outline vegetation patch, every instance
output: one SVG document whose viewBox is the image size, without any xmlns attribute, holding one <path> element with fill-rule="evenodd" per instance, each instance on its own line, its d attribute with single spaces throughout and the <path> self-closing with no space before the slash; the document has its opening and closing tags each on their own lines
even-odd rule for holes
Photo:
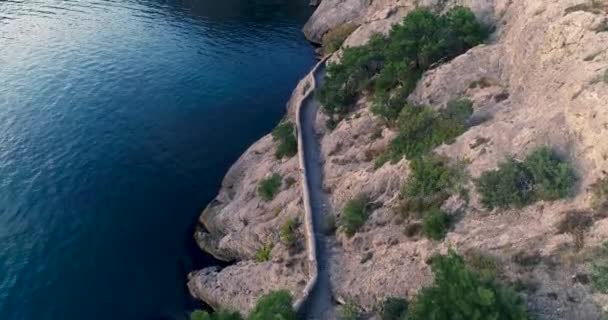
<svg viewBox="0 0 608 320">
<path fill-rule="evenodd" d="M 340 221 L 342 228 L 347 236 L 351 237 L 363 226 L 366 221 L 368 217 L 367 208 L 367 201 L 362 197 L 361 197 L 347 201 L 344 207 Z"/>
<path fill-rule="evenodd" d="M 340 320 L 359 320 L 360 318 L 360 314 L 358 306 L 352 300 L 348 300 L 345 304 L 341 306 L 339 317 L 340 315 Z"/>
<path fill-rule="evenodd" d="M 544 147 L 533 151 L 522 162 L 510 159 L 500 164 L 498 169 L 483 173 L 476 183 L 477 189 L 481 196 L 481 202 L 487 209 L 514 207 L 521 207 L 540 200 L 551 201 L 566 197 L 572 194 L 577 179 L 574 171 L 570 164 L 558 157 L 551 149 Z"/>
<path fill-rule="evenodd" d="M 456 7 L 442 15 L 437 14 L 425 9 L 417 9 L 408 14 L 401 24 L 394 26 L 386 37 L 377 34 L 371 38 L 365 46 L 349 48 L 345 48 L 340 64 L 330 63 L 327 68 L 327 76 L 324 86 L 318 90 L 317 96 L 326 112 L 334 122 L 338 121 L 348 113 L 360 94 L 366 91 L 374 94 L 373 100 L 380 105 L 386 103 L 391 105 L 390 99 L 395 96 L 406 97 L 412 92 L 424 71 L 429 69 L 433 64 L 450 59 L 463 53 L 472 47 L 481 43 L 489 33 L 477 20 L 469 8 Z M 402 105 L 399 98 L 393 106 L 386 108 L 386 113 L 378 112 L 388 118 L 397 116 Z M 384 110 L 383 106 L 377 110 Z"/>
<path fill-rule="evenodd" d="M 296 233 L 298 225 L 298 221 L 294 218 L 290 218 L 281 226 L 280 233 L 280 237 L 281 241 L 286 247 L 291 248 L 295 247 L 297 237 Z"/>
<path fill-rule="evenodd" d="M 352 32 L 356 30 L 358 26 L 354 24 L 350 23 L 345 23 L 329 31 L 323 36 L 322 41 L 323 53 L 326 55 L 334 52 L 340 48 L 344 42 Z"/>
<path fill-rule="evenodd" d="M 257 250 L 255 257 L 256 262 L 265 262 L 270 261 L 273 247 L 271 244 L 267 244 L 262 246 Z"/>
<path fill-rule="evenodd" d="M 258 299 L 253 310 L 247 319 L 250 320 L 269 320 L 273 319 L 278 320 L 297 320 L 297 314 L 292 305 L 293 303 L 293 299 L 290 293 L 285 290 L 280 290 L 269 293 L 263 296 Z M 246 319 L 236 312 L 221 310 L 211 313 L 204 311 L 198 310 L 191 313 L 190 320 L 241 320 Z"/>
<path fill-rule="evenodd" d="M 601 245 L 591 266 L 591 276 L 590 278 L 592 286 L 594 289 L 604 294 L 608 294 L 608 240 Z"/>
<path fill-rule="evenodd" d="M 434 240 L 440 240 L 444 238 L 449 228 L 450 220 L 448 215 L 440 209 L 445 200 L 454 194 L 466 194 L 463 187 L 466 177 L 462 167 L 449 165 L 446 159 L 435 156 L 425 156 L 413 160 L 410 164 L 411 172 L 402 189 L 400 203 L 396 210 L 403 218 L 412 219 L 422 219 L 422 224 L 409 223 L 405 231 L 407 236 L 412 236 L 421 230 L 427 238 Z"/>
<path fill-rule="evenodd" d="M 383 301 L 381 307 L 381 320 L 402 320 L 406 319 L 408 308 L 408 304 L 406 300 L 402 298 L 397 298 L 391 297 Z"/>
<path fill-rule="evenodd" d="M 418 218 L 423 213 L 432 209 L 439 208 L 448 197 L 463 188 L 465 177 L 464 170 L 459 166 L 452 166 L 448 164 L 446 159 L 435 156 L 427 156 L 415 159 L 410 164 L 411 172 L 407 179 L 401 192 L 401 204 L 398 210 L 404 216 Z"/>
<path fill-rule="evenodd" d="M 432 269 L 435 277 L 433 285 L 422 289 L 410 305 L 407 320 L 450 319 L 484 319 L 507 320 L 529 320 L 526 304 L 518 294 L 511 288 L 500 284 L 490 277 L 483 276 L 470 269 L 466 266 L 463 258 L 452 251 L 446 256 L 437 256 L 432 259 Z"/>
<path fill-rule="evenodd" d="M 375 160 L 374 167 L 378 168 L 390 161 L 394 163 L 405 157 L 408 159 L 414 159 L 426 155 L 432 150 L 444 143 L 450 144 L 459 136 L 467 130 L 469 126 L 469 119 L 473 112 L 472 103 L 469 99 L 460 99 L 449 102 L 446 108 L 436 111 L 428 107 L 422 106 L 413 106 L 407 105 L 401 109 L 398 118 L 394 121 L 394 125 L 398 131 L 397 136 L 390 142 L 388 150 L 382 154 Z"/>
<path fill-rule="evenodd" d="M 297 139 L 295 135 L 295 131 L 294 124 L 290 121 L 286 120 L 281 122 L 272 132 L 273 139 L 277 144 L 275 154 L 276 158 L 280 159 L 284 157 L 290 158 L 297 154 Z"/>
<path fill-rule="evenodd" d="M 243 320 L 242 316 L 237 312 L 233 312 L 224 310 L 220 310 L 212 313 L 209 313 L 205 311 L 198 310 L 193 312 L 192 312 L 190 316 L 190 320 Z"/>
<path fill-rule="evenodd" d="M 268 201 L 273 200 L 276 195 L 279 191 L 282 184 L 282 176 L 276 173 L 271 176 L 260 181 L 258 187 L 258 193 L 263 200 Z"/>
<path fill-rule="evenodd" d="M 272 292 L 259 298 L 253 310 L 249 316 L 248 320 L 268 320 L 272 319 L 281 320 L 296 320 L 297 316 L 296 312 L 293 308 L 293 297 L 288 291 L 284 290 Z"/>
<path fill-rule="evenodd" d="M 594 209 L 601 210 L 607 209 L 608 205 L 608 176 L 600 179 L 595 183 L 591 186 L 592 194 L 592 206 Z"/>
<path fill-rule="evenodd" d="M 452 143 L 454 139 L 466 131 L 468 120 L 473 111 L 472 104 L 469 100 L 461 100 L 448 104 L 448 107 L 439 111 L 435 111 L 428 107 L 417 107 L 407 106 L 402 109 L 397 120 L 398 135 L 390 142 L 390 152 L 392 161 L 397 161 L 404 156 L 409 159 L 412 159 L 424 155 L 438 146 L 444 143 Z"/>
<path fill-rule="evenodd" d="M 446 236 L 449 224 L 449 217 L 444 212 L 439 209 L 432 209 L 425 213 L 423 220 L 423 230 L 426 237 L 430 239 L 438 241 L 443 239 Z"/>
</svg>

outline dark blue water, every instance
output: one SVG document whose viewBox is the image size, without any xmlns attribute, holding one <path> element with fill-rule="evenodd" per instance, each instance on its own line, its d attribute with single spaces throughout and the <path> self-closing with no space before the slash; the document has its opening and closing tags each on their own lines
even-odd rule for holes
<svg viewBox="0 0 608 320">
<path fill-rule="evenodd" d="M 314 62 L 312 50 L 299 31 L 310 13 L 306 0 L 49 0 L 27 1 L 0 0 L 0 320 L 182 319 L 193 305 L 184 286 L 187 272 L 215 262 L 195 249 L 192 228 L 201 209 L 216 193 L 224 173 L 245 148 L 280 121 L 291 90 Z"/>
</svg>

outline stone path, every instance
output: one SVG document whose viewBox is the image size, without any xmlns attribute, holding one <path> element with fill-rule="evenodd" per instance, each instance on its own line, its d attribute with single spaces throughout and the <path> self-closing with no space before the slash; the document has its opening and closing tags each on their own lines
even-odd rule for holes
<svg viewBox="0 0 608 320">
<path fill-rule="evenodd" d="M 328 203 L 327 196 L 323 190 L 323 171 L 319 143 L 314 129 L 314 125 L 319 105 L 313 94 L 303 101 L 301 108 L 301 129 L 304 154 L 304 165 L 306 169 L 314 230 L 314 235 L 316 246 L 317 267 L 318 275 L 317 281 L 303 308 L 304 319 L 313 319 L 318 320 L 335 319 L 334 312 L 335 308 L 332 297 L 329 270 L 330 253 L 329 253 L 327 240 L 324 234 L 325 212 Z M 322 87 L 325 73 L 325 66 L 321 65 L 314 74 L 317 88 Z"/>
</svg>

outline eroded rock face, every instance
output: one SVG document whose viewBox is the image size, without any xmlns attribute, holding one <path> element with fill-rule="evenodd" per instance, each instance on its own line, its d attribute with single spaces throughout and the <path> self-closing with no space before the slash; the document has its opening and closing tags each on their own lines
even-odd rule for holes
<svg viewBox="0 0 608 320">
<path fill-rule="evenodd" d="M 352 299 L 365 310 L 370 310 L 385 298 L 393 296 L 413 297 L 419 289 L 433 281 L 427 261 L 433 254 L 453 248 L 463 253 L 477 251 L 495 256 L 500 263 L 503 281 L 525 283 L 522 293 L 532 311 L 542 319 L 574 319 L 593 320 L 601 318 L 599 304 L 607 305 L 608 298 L 591 290 L 588 285 L 574 279 L 588 271 L 588 265 L 580 262 L 582 253 L 575 253 L 570 236 L 556 234 L 556 224 L 567 210 L 586 210 L 590 207 L 588 186 L 608 171 L 608 17 L 605 12 L 571 9 L 584 1 L 509 0 L 401 1 L 324 0 L 304 30 L 311 40 L 318 42 L 326 31 L 344 22 L 354 22 L 360 26 L 345 42 L 346 46 L 363 45 L 373 33 L 385 33 L 417 5 L 433 6 L 440 11 L 457 4 L 468 5 L 483 20 L 496 26 L 496 31 L 489 42 L 427 72 L 408 100 L 440 109 L 450 100 L 466 97 L 474 102 L 473 126 L 452 144 L 439 147 L 434 151 L 454 160 L 467 160 L 467 173 L 474 178 L 495 167 L 508 156 L 523 157 L 533 148 L 546 145 L 554 147 L 575 166 L 580 179 L 575 198 L 551 202 L 542 202 L 517 210 L 488 211 L 482 207 L 472 182 L 468 183 L 470 202 L 453 196 L 445 205 L 447 212 L 459 211 L 458 221 L 443 242 L 405 235 L 405 222 L 394 213 L 400 190 L 409 173 L 409 163 L 405 160 L 374 170 L 373 159 L 384 150 L 395 134 L 369 113 L 369 100 L 361 99 L 353 111 L 332 132 L 325 129 L 326 116 L 318 115 L 316 125 L 324 161 L 324 187 L 330 202 L 329 212 L 339 220 L 345 202 L 359 195 L 366 195 L 373 203 L 370 218 L 355 236 L 348 238 L 340 233 L 331 239 L 331 278 L 334 294 L 340 300 Z M 250 148 L 228 173 L 218 197 L 200 217 L 211 233 L 199 237 L 201 246 L 222 258 L 243 261 L 221 271 L 211 269 L 193 274 L 189 285 L 195 296 L 221 306 L 249 305 L 263 292 L 283 286 L 298 292 L 306 275 L 302 254 L 290 255 L 280 245 L 272 262 L 258 263 L 250 261 L 258 247 L 268 241 L 286 218 L 302 211 L 296 158 L 283 162 L 275 161 L 272 139 L 267 136 Z M 256 182 L 270 172 L 280 172 L 285 176 L 293 175 L 298 182 L 284 191 L 272 202 L 264 203 L 255 195 Z M 608 219 L 600 217 L 586 235 L 586 247 L 592 249 L 608 237 Z M 536 263 L 526 266 L 521 263 L 521 255 L 529 255 Z M 253 276 L 262 269 L 271 271 L 270 275 Z M 271 214 L 274 208 L 284 208 L 276 215 Z M 294 97 L 303 89 L 299 87 L 294 92 Z"/>
<path fill-rule="evenodd" d="M 323 0 L 304 27 L 303 32 L 310 41 L 317 43 L 321 43 L 322 37 L 326 32 L 347 22 L 357 23 L 355 22 L 360 19 L 368 6 L 369 0 Z"/>
</svg>

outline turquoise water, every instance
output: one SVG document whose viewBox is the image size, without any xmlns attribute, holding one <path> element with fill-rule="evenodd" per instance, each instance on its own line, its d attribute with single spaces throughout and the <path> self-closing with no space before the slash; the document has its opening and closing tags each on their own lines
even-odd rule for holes
<svg viewBox="0 0 608 320">
<path fill-rule="evenodd" d="M 201 209 L 214 196 L 227 169 L 251 143 L 271 129 L 281 118 L 291 90 L 314 62 L 312 49 L 299 31 L 311 11 L 304 0 L 123 0 L 49 0 L 27 1 L 0 0 L 0 320 L 182 319 L 196 304 L 186 295 L 186 274 L 190 271 L 216 262 L 196 249 L 192 236 L 194 223 Z"/>
</svg>

